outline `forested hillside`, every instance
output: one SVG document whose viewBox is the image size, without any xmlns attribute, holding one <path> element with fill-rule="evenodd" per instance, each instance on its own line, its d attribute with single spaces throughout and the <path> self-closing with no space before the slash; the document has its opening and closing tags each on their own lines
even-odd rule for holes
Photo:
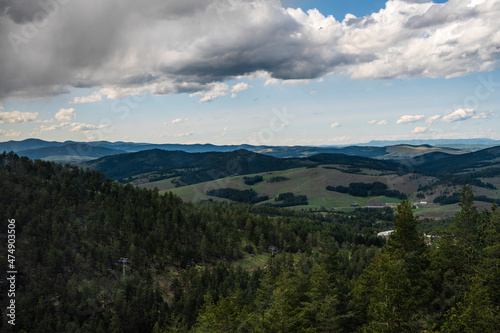
<svg viewBox="0 0 500 333">
<path fill-rule="evenodd" d="M 154 180 L 179 176 L 177 182 L 179 186 L 194 184 L 206 181 L 218 179 L 234 175 L 240 175 L 277 170 L 284 170 L 296 167 L 313 164 L 311 162 L 292 159 L 282 159 L 255 153 L 245 150 L 226 152 L 187 153 L 182 151 L 166 151 L 158 149 L 152 149 L 135 153 L 115 155 L 102 158 L 89 162 L 84 165 L 102 172 L 109 177 L 125 182 L 142 177 L 154 177 Z"/>
<path fill-rule="evenodd" d="M 465 186 L 459 212 L 451 229 L 438 239 L 438 246 L 427 246 L 407 200 L 400 203 L 396 216 L 389 210 L 357 210 L 351 213 L 339 212 L 316 214 L 267 206 L 219 203 L 186 203 L 169 193 L 164 194 L 114 182 L 97 172 L 3 153 L 0 157 L 0 209 L 2 213 L 1 274 L 5 282 L 7 269 L 7 219 L 16 220 L 16 331 L 35 332 L 420 332 L 498 332 L 500 295 L 500 213 L 495 205 L 489 211 L 479 212 L 472 204 L 472 192 Z M 8 300 L 4 289 L 1 300 L 3 312 L 2 331 L 11 329 L 5 313 Z M 381 227 L 395 230 L 386 243 L 375 234 Z M 127 258 L 128 264 L 123 278 L 121 258 Z M 264 260 L 254 265 L 242 264 L 258 257 Z"/>
</svg>

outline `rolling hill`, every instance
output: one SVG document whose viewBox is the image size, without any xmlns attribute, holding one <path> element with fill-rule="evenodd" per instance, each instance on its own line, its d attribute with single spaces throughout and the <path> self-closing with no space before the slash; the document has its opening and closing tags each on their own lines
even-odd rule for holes
<svg viewBox="0 0 500 333">
<path fill-rule="evenodd" d="M 488 167 L 500 166 L 500 146 L 496 146 L 478 151 L 459 155 L 423 155 L 425 156 L 415 158 L 413 165 L 415 170 L 421 172 L 431 174 L 439 175 L 456 173 L 470 171 L 477 169 Z"/>
<path fill-rule="evenodd" d="M 222 178 L 234 175 L 239 175 L 276 170 L 282 170 L 314 164 L 312 161 L 293 159 L 281 159 L 244 150 L 225 152 L 190 153 L 180 151 L 166 151 L 158 149 L 105 157 L 83 164 L 83 166 L 98 170 L 104 173 L 109 177 L 125 182 L 140 179 L 159 179 L 178 176 L 178 185 L 194 184 L 200 182 Z"/>
<path fill-rule="evenodd" d="M 91 160 L 102 157 L 125 153 L 125 151 L 121 150 L 100 147 L 82 143 L 72 143 L 58 146 L 53 146 L 24 150 L 17 152 L 18 155 L 27 157 L 31 159 L 39 159 L 66 162 L 79 162 Z"/>
<path fill-rule="evenodd" d="M 408 145 L 397 145 L 381 147 L 375 146 L 359 145 L 342 147 L 330 146 L 332 147 L 302 146 L 269 146 L 235 145 L 191 144 L 160 144 L 125 142 L 120 141 L 116 142 L 101 141 L 85 142 L 76 142 L 72 141 L 60 142 L 52 142 L 35 139 L 29 139 L 21 141 L 9 141 L 0 143 L 0 152 L 5 151 L 23 152 L 28 151 L 31 156 L 44 156 L 43 158 L 50 160 L 52 156 L 57 156 L 58 161 L 64 158 L 67 161 L 80 161 L 86 157 L 77 150 L 62 151 L 66 155 L 48 155 L 43 150 L 50 147 L 58 147 L 70 144 L 79 144 L 88 146 L 106 148 L 126 152 L 136 152 L 154 149 L 160 149 L 168 151 L 181 151 L 194 153 L 211 152 L 228 152 L 243 149 L 265 155 L 282 158 L 303 157 L 308 157 L 322 153 L 333 154 L 340 154 L 382 159 L 400 159 L 409 158 L 433 152 L 441 152 L 453 154 L 465 153 L 463 150 L 429 146 L 429 145 L 414 146 Z M 35 152 L 39 149 L 43 149 L 40 153 Z"/>
</svg>

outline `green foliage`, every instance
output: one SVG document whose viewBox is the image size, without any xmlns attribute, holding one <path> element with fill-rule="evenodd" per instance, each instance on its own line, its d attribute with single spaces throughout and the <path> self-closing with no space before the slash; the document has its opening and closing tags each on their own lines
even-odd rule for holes
<svg viewBox="0 0 500 333">
<path fill-rule="evenodd" d="M 213 189 L 206 192 L 207 195 L 223 198 L 229 199 L 238 202 L 253 204 L 263 201 L 269 200 L 269 196 L 261 196 L 259 197 L 257 192 L 252 189 L 246 190 L 241 190 L 230 188 L 221 188 L 217 189 Z"/>
<path fill-rule="evenodd" d="M 258 183 L 263 181 L 263 177 L 258 175 L 256 176 L 248 177 L 244 177 L 244 183 L 247 185 L 254 185 Z"/>
<path fill-rule="evenodd" d="M 424 314 L 426 305 L 429 300 L 429 285 L 427 281 L 425 271 L 427 267 L 426 248 L 421 232 L 418 228 L 418 219 L 413 215 L 411 204 L 405 200 L 399 204 L 394 224 L 394 231 L 390 236 L 382 254 L 377 254 L 369 267 L 362 273 L 355 294 L 362 312 L 366 313 L 366 323 L 362 329 L 367 332 L 404 332 L 415 331 L 423 328 L 420 320 Z"/>
<path fill-rule="evenodd" d="M 448 333 L 489 332 L 500 332 L 500 323 L 499 319 L 500 311 L 500 307 L 492 302 L 487 288 L 484 286 L 484 282 L 478 276 L 474 276 L 469 283 L 469 290 L 465 293 L 464 302 L 459 302 L 446 313 L 445 320 L 440 332 L 444 333 Z"/>
<path fill-rule="evenodd" d="M 16 328 L 29 332 L 54 332 L 71 331 L 96 332 L 364 332 L 499 332 L 500 276 L 500 214 L 497 205 L 480 213 L 474 206 L 471 188 L 464 187 L 459 211 L 450 230 L 440 233 L 437 246 L 426 246 L 409 201 L 400 202 L 395 217 L 390 209 L 382 210 L 359 209 L 352 212 L 331 212 L 319 214 L 281 209 L 276 207 L 230 203 L 185 203 L 170 193 L 164 195 L 107 180 L 97 172 L 67 165 L 32 160 L 5 153 L 0 156 L 0 184 L 5 191 L 0 191 L 0 209 L 7 217 L 16 219 L 16 264 L 23 268 L 16 284 Z M 239 266 L 245 251 L 262 253 L 257 265 Z M 388 227 L 395 229 L 386 243 L 375 235 L 378 229 Z M 129 258 L 125 279 L 116 260 L 121 257 Z M 267 252 L 270 246 L 278 248 L 274 256 Z M 7 299 L 2 297 L 1 304 L 5 312 Z M 0 259 L 5 259 L 4 242 Z M 270 258 L 265 265 L 260 258 Z"/>
<path fill-rule="evenodd" d="M 425 251 L 426 247 L 423 238 L 423 233 L 418 228 L 419 221 L 413 214 L 411 202 L 404 200 L 397 206 L 397 212 L 394 223 L 394 231 L 390 236 L 386 248 L 387 251 L 397 256 L 407 257 L 413 254 L 420 255 Z"/>
<path fill-rule="evenodd" d="M 267 182 L 272 183 L 274 183 L 286 181 L 290 179 L 290 178 L 282 176 L 274 176 L 267 180 Z"/>
<path fill-rule="evenodd" d="M 372 183 L 350 183 L 348 187 L 342 186 L 337 186 L 335 187 L 331 186 L 327 186 L 326 190 L 349 194 L 353 196 L 363 197 L 372 196 L 384 196 L 393 197 L 401 199 L 405 199 L 405 195 L 395 190 L 388 190 L 388 186 L 380 182 L 376 182 Z"/>
<path fill-rule="evenodd" d="M 434 198 L 433 203 L 434 203 L 442 205 L 446 205 L 458 203 L 460 202 L 460 194 L 458 193 L 454 193 L 450 196 L 445 195 L 437 196 L 438 197 Z"/>
<path fill-rule="evenodd" d="M 275 199 L 275 201 L 283 201 L 280 203 L 275 205 L 275 206 L 282 207 L 286 207 L 304 205 L 308 205 L 307 196 L 305 195 L 295 195 L 294 193 L 290 192 L 286 192 L 278 195 Z"/>
</svg>

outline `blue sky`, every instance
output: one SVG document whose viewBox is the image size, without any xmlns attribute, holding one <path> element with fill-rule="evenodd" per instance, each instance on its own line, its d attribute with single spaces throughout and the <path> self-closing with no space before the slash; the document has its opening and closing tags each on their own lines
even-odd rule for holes
<svg viewBox="0 0 500 333">
<path fill-rule="evenodd" d="M 498 52 L 500 41 L 498 17 L 500 6 L 493 0 L 435 2 L 413 1 L 319 1 L 307 0 L 265 1 L 229 0 L 187 1 L 186 5 L 152 0 L 142 8 L 132 3 L 119 7 L 75 0 L 69 4 L 57 3 L 52 9 L 13 7 L 0 16 L 0 53 L 4 61 L 0 68 L 0 141 L 20 140 L 32 137 L 48 140 L 98 140 L 167 143 L 261 144 L 270 145 L 341 145 L 367 142 L 371 140 L 396 140 L 454 138 L 499 138 L 500 78 Z"/>
</svg>

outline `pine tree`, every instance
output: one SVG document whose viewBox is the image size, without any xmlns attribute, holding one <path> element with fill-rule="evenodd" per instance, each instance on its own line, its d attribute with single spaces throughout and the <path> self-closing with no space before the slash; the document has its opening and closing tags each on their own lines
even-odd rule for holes
<svg viewBox="0 0 500 333">
<path fill-rule="evenodd" d="M 411 203 L 404 199 L 398 206 L 396 217 L 394 223 L 394 231 L 390 236 L 387 245 L 383 248 L 389 253 L 398 256 L 405 257 L 413 253 L 420 255 L 425 251 L 426 246 L 423 237 L 423 233 L 418 228 L 418 218 L 413 215 L 412 207 Z"/>
<path fill-rule="evenodd" d="M 365 332 L 401 332 L 416 331 L 420 329 L 421 324 L 418 319 L 429 298 L 428 293 L 429 286 L 424 274 L 427 266 L 426 249 L 422 234 L 418 227 L 418 219 L 413 215 L 411 204 L 405 199 L 399 206 L 394 225 L 394 231 L 390 236 L 388 243 L 384 246 L 382 254 L 377 254 L 369 266 L 361 275 L 354 292 L 355 298 L 358 302 L 362 312 L 359 318 L 366 316 L 367 324 L 363 326 Z"/>
</svg>

